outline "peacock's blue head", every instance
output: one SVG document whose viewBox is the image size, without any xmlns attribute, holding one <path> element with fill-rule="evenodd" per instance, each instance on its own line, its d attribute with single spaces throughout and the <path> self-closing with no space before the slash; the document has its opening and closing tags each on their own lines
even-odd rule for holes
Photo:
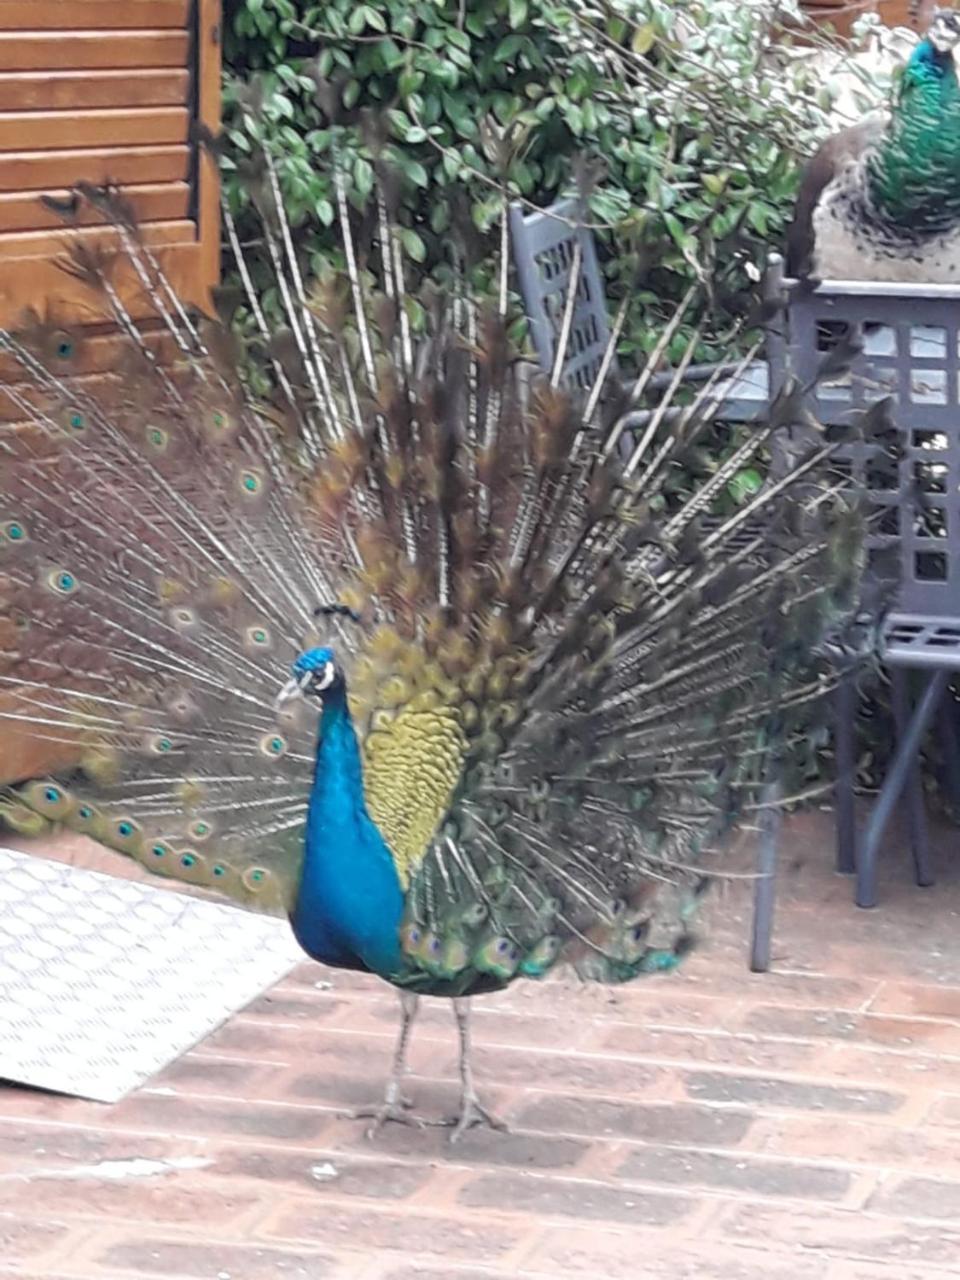
<svg viewBox="0 0 960 1280">
<path fill-rule="evenodd" d="M 344 678 L 332 650 L 327 647 L 317 647 L 301 653 L 292 664 L 290 678 L 277 697 L 277 707 L 296 697 L 304 697 L 322 701 L 324 694 L 343 687 Z"/>
</svg>

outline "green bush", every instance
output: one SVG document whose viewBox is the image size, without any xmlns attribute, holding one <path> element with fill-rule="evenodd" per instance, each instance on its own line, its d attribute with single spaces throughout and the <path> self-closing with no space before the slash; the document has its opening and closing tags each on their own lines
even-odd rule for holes
<svg viewBox="0 0 960 1280">
<path fill-rule="evenodd" d="M 272 146 L 287 204 L 309 250 L 320 262 L 339 252 L 331 165 L 335 152 L 351 204 L 360 212 L 369 205 L 374 179 L 370 144 L 359 124 L 364 108 L 375 111 L 384 125 L 388 158 L 399 176 L 402 237 L 408 257 L 435 275 L 450 269 L 452 244 L 467 245 L 481 260 L 495 249 L 504 183 L 513 197 L 542 208 L 571 189 L 577 157 L 587 157 L 601 172 L 589 200 L 613 299 L 629 288 L 632 306 L 622 348 L 629 356 L 650 349 L 664 312 L 696 278 L 708 285 L 712 316 L 701 358 L 722 352 L 728 319 L 745 311 L 745 298 L 767 249 L 781 239 L 795 189 L 797 165 L 827 124 L 824 109 L 772 49 L 776 29 L 768 0 L 586 0 L 375 0 L 358 4 L 353 0 L 228 0 L 226 122 L 236 155 L 249 147 L 248 129 L 263 128 Z M 261 72 L 265 103 L 260 126 L 238 111 L 238 81 Z M 332 89 L 338 120 L 321 111 L 308 67 L 313 58 Z M 227 175 L 227 190 L 237 206 L 243 201 L 237 172 Z M 498 133 L 515 145 L 497 145 Z"/>
</svg>

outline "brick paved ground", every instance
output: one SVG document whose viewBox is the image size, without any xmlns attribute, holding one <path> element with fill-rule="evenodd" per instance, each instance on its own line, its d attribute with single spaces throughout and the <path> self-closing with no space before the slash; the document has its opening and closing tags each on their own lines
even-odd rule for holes
<svg viewBox="0 0 960 1280">
<path fill-rule="evenodd" d="M 639 1280 L 931 1280 L 960 1276 L 960 863 L 931 892 L 913 889 L 896 854 L 880 910 L 867 914 L 852 908 L 849 884 L 828 872 L 830 826 L 820 814 L 792 822 L 786 853 L 774 975 L 750 976 L 744 964 L 748 885 L 739 881 L 714 900 L 709 939 L 681 977 L 651 979 L 622 990 L 530 986 L 477 1003 L 478 1065 L 491 1098 L 515 1126 L 512 1135 L 473 1134 L 451 1151 L 440 1132 L 391 1129 L 371 1146 L 341 1110 L 379 1092 L 395 1029 L 394 998 L 378 984 L 306 965 L 142 1090 L 114 1108 L 0 1087 L 0 1280 L 149 1280 L 156 1276 L 212 1280 L 498 1280 L 571 1276 Z M 439 1003 L 428 1008 L 413 1044 L 417 1107 L 435 1114 L 452 1104 L 455 1049 L 450 1011 Z M 948 833 L 941 840 L 943 854 L 960 835 Z"/>
</svg>

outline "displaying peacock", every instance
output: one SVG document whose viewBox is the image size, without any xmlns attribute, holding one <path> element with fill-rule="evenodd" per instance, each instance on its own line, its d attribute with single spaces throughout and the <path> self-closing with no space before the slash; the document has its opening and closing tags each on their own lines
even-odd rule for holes
<svg viewBox="0 0 960 1280">
<path fill-rule="evenodd" d="M 960 14 L 945 8 L 933 14 L 926 36 L 915 48 L 905 69 L 890 114 L 878 113 L 828 138 L 811 160 L 803 176 L 787 245 L 787 270 L 796 277 L 920 283 L 956 283 L 960 278 L 960 91 L 953 52 L 960 38 Z"/>
<path fill-rule="evenodd" d="M 697 440 L 716 414 L 712 382 L 684 403 L 679 388 L 696 339 L 637 436 L 626 436 L 617 391 L 577 401 L 559 387 L 569 313 L 552 378 L 540 379 L 508 342 L 506 261 L 490 307 L 461 289 L 412 291 L 385 176 L 370 242 L 359 240 L 337 175 L 344 272 L 308 279 L 281 201 L 274 159 L 261 152 L 248 175 L 281 322 L 273 326 L 230 210 L 224 224 L 244 290 L 245 338 L 182 307 L 119 191 L 81 186 L 74 203 L 94 202 L 118 232 L 115 251 L 76 244 L 69 268 L 104 300 L 127 339 L 126 357 L 95 395 L 51 372 L 45 355 L 63 342 L 45 319 L 0 340 L 20 371 L 7 388 L 23 420 L 0 435 L 0 721 L 72 752 L 75 768 L 0 791 L 4 818 L 22 832 L 49 821 L 83 832 L 159 874 L 215 891 L 249 908 L 285 914 L 306 953 L 325 964 L 375 973 L 399 989 L 403 1023 L 386 1097 L 367 1113 L 377 1124 L 408 1118 L 400 1090 L 409 1031 L 421 994 L 452 998 L 461 1036 L 462 1107 L 453 1132 L 494 1120 L 479 1103 L 470 1069 L 467 997 L 566 967 L 583 978 L 615 983 L 672 967 L 690 946 L 690 917 L 714 866 L 708 856 L 763 783 L 769 748 L 813 721 L 831 674 L 820 643 L 858 610 L 861 518 L 831 470 L 832 444 L 815 435 L 790 473 L 723 515 L 729 481 L 766 453 L 778 429 L 801 416 L 795 391 L 721 463 L 691 478 Z M 115 280 L 119 268 L 140 283 L 139 320 Z M 682 306 L 666 327 L 643 382 L 652 374 L 685 313 Z"/>
</svg>

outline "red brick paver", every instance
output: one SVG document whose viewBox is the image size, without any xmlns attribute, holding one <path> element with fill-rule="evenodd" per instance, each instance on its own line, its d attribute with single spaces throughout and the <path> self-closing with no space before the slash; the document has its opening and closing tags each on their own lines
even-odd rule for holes
<svg viewBox="0 0 960 1280">
<path fill-rule="evenodd" d="M 441 1131 L 390 1128 L 372 1145 L 343 1110 L 377 1096 L 389 1058 L 396 1021 L 395 997 L 379 983 L 307 964 L 136 1094 L 114 1107 L 0 1087 L 0 1280 L 410 1280 L 545 1280 L 556 1277 L 615 1280 L 960 1280 L 960 868 L 948 856 L 960 833 L 941 832 L 942 878 L 935 890 L 916 890 L 894 840 L 880 908 L 861 913 L 852 906 L 850 884 L 830 872 L 832 832 L 828 816 L 814 814 L 788 824 L 772 974 L 749 975 L 745 962 L 750 884 L 732 880 L 713 896 L 703 945 L 682 974 L 615 989 L 531 984 L 476 1003 L 477 1067 L 490 1100 L 513 1124 L 512 1134 L 474 1133 L 452 1149 Z M 419 1110 L 436 1116 L 454 1104 L 456 1053 L 450 1010 L 431 1001 L 414 1035 L 411 1090 Z M 746 849 L 731 864 L 749 870 Z"/>
</svg>

